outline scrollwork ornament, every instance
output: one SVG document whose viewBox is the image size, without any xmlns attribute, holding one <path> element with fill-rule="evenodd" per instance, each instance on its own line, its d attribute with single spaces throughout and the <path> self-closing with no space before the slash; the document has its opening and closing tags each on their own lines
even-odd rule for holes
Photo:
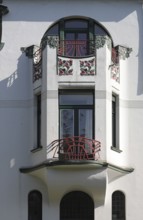
<svg viewBox="0 0 143 220">
<path fill-rule="evenodd" d="M 54 49 L 55 48 L 58 46 L 58 38 L 55 36 L 48 36 L 47 39 L 47 43 L 49 46 L 49 47 Z"/>
</svg>

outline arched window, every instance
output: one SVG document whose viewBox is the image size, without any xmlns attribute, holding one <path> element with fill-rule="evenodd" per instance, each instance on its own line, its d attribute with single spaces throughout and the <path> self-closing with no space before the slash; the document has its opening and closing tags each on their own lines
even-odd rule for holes
<svg viewBox="0 0 143 220">
<path fill-rule="evenodd" d="M 94 220 L 94 204 L 92 199 L 86 193 L 79 191 L 75 191 L 67 194 L 62 198 L 60 205 L 60 220 L 80 220 Z"/>
<path fill-rule="evenodd" d="M 28 196 L 28 220 L 42 220 L 42 195 L 39 191 L 35 190 L 34 190 L 30 192 Z"/>
<path fill-rule="evenodd" d="M 120 191 L 115 191 L 112 195 L 112 220 L 125 220 L 125 195 Z"/>
<path fill-rule="evenodd" d="M 95 55 L 95 40 L 96 36 L 107 35 L 109 36 L 109 34 L 103 26 L 96 22 L 92 19 L 88 18 L 81 18 L 77 17 L 79 18 L 65 18 L 58 21 L 60 22 L 55 23 L 52 27 L 47 30 L 42 39 L 42 41 L 46 41 L 48 37 L 57 36 L 58 36 L 59 40 L 59 44 L 58 55 L 70 57 L 83 57 L 91 55 Z"/>
</svg>

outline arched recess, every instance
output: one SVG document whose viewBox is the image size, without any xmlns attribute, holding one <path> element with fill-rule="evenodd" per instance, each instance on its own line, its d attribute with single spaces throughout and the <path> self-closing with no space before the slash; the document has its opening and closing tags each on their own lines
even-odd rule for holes
<svg viewBox="0 0 143 220">
<path fill-rule="evenodd" d="M 60 220 L 88 220 L 94 220 L 94 203 L 91 197 L 87 194 L 83 192 L 79 191 L 74 191 L 65 195 L 62 199 L 60 205 Z"/>
<path fill-rule="evenodd" d="M 126 219 L 125 214 L 125 197 L 124 193 L 118 190 L 118 191 L 113 192 L 112 197 L 112 220 L 124 220 Z"/>
<path fill-rule="evenodd" d="M 39 191 L 35 190 L 31 191 L 28 195 L 28 220 L 42 220 L 42 195 Z"/>
</svg>

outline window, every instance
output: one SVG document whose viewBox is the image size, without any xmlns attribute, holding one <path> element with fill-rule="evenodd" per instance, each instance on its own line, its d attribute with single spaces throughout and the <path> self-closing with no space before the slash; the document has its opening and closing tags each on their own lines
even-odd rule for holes
<svg viewBox="0 0 143 220">
<path fill-rule="evenodd" d="M 125 220 L 125 195 L 120 191 L 115 191 L 112 195 L 112 220 Z"/>
<path fill-rule="evenodd" d="M 82 56 L 86 56 L 88 53 L 89 48 L 87 43 L 89 39 L 88 22 L 83 20 L 68 20 L 70 21 L 65 21 L 64 26 L 64 34 L 65 35 L 61 36 L 60 40 L 63 40 L 65 50 L 64 53 L 65 56 L 73 56 L 77 57 Z"/>
<path fill-rule="evenodd" d="M 105 29 L 100 25 L 93 20 L 88 18 L 81 18 L 77 17 L 79 18 L 66 18 L 62 19 L 54 25 L 48 30 L 47 30 L 42 39 L 42 42 L 46 41 L 47 37 L 49 37 L 54 36 L 59 37 L 59 44 L 58 55 L 70 57 L 84 57 L 90 55 L 95 55 L 95 40 L 96 36 L 101 35 L 109 35 Z"/>
<path fill-rule="evenodd" d="M 36 146 L 37 148 L 41 147 L 41 94 L 37 94 L 39 95 L 36 95 L 36 126 L 37 124 L 36 129 L 36 142 L 37 142 Z"/>
<path fill-rule="evenodd" d="M 41 145 L 41 94 L 37 95 L 37 147 L 40 147 Z"/>
<path fill-rule="evenodd" d="M 86 193 L 78 191 L 74 191 L 67 194 L 62 198 L 60 205 L 60 220 L 80 220 L 93 220 L 94 218 L 94 205 L 93 201 Z"/>
<path fill-rule="evenodd" d="M 28 220 L 42 220 L 42 195 L 39 191 L 35 190 L 34 190 L 30 192 L 28 196 Z"/>
<path fill-rule="evenodd" d="M 93 109 L 94 111 L 93 91 L 91 90 L 60 90 L 59 98 L 59 102 L 60 106 L 59 105 L 60 111 L 60 138 L 63 138 L 75 136 L 80 136 L 92 139 L 93 137 L 94 114 Z"/>
<path fill-rule="evenodd" d="M 112 94 L 112 149 L 120 151 L 119 148 L 119 96 L 115 94 Z"/>
<path fill-rule="evenodd" d="M 116 96 L 114 95 L 112 95 L 112 146 L 115 147 L 116 147 L 116 105 L 117 101 L 116 100 Z"/>
</svg>

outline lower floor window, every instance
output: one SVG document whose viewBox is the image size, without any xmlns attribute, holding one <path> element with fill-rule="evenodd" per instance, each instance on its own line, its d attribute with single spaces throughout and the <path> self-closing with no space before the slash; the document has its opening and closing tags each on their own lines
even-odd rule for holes
<svg viewBox="0 0 143 220">
<path fill-rule="evenodd" d="M 125 220 L 125 195 L 120 191 L 115 191 L 112 195 L 112 220 Z"/>
</svg>

